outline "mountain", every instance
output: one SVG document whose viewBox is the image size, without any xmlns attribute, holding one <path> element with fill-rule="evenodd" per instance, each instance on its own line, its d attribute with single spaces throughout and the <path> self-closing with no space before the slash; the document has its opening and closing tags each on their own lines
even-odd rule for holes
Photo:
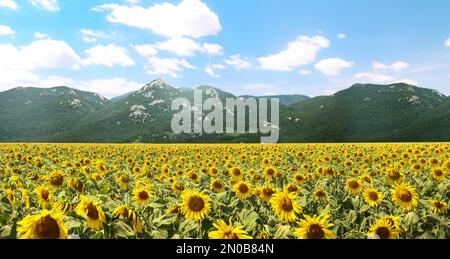
<svg viewBox="0 0 450 259">
<path fill-rule="evenodd" d="M 291 105 L 300 103 L 308 100 L 312 98 L 309 97 L 304 95 L 293 94 L 295 95 L 278 95 L 262 96 L 258 96 L 244 95 L 240 97 L 247 98 L 251 98 L 251 97 L 259 99 L 260 98 L 267 98 L 271 99 L 273 98 L 277 98 L 279 99 L 281 104 L 287 105 Z"/>
<path fill-rule="evenodd" d="M 347 142 L 364 141 L 413 141 L 450 140 L 449 107 L 449 99 L 437 91 L 400 83 L 388 85 L 357 84 L 332 96 L 317 97 L 302 103 L 291 106 L 283 113 L 282 131 L 283 141 L 289 141 Z M 435 121 L 441 122 L 439 127 L 434 126 Z"/>
<path fill-rule="evenodd" d="M 126 93 L 122 95 L 115 97 L 111 98 L 110 101 L 113 102 L 117 102 L 123 99 L 124 99 L 134 93 L 135 92 L 130 92 Z"/>
<path fill-rule="evenodd" d="M 186 98 L 192 103 L 195 89 L 203 90 L 203 99 L 217 97 L 224 103 L 226 98 L 236 98 L 234 95 L 211 86 L 200 86 L 194 89 L 184 88 L 175 88 L 159 78 L 144 86 L 138 91 L 128 94 L 117 100 L 111 101 L 92 93 L 84 92 L 64 87 L 57 87 L 48 89 L 30 88 L 17 88 L 0 93 L 0 142 L 17 141 L 61 142 L 152 143 L 221 143 L 260 142 L 260 134 L 174 134 L 171 129 L 171 121 L 176 111 L 171 111 L 172 101 L 176 98 Z M 368 84 L 356 84 L 331 96 L 322 96 L 311 98 L 300 96 L 270 96 L 281 99 L 280 112 L 280 142 L 361 142 L 384 141 L 450 141 L 450 99 L 437 91 L 405 84 L 378 85 Z M 230 111 L 224 108 L 224 114 Z"/>
<path fill-rule="evenodd" d="M 72 126 L 82 120 L 87 116 L 107 105 L 110 101 L 96 94 L 81 91 L 62 86 L 48 89 L 25 87 L 15 88 L 5 92 L 0 93 L 0 141 L 51 141 L 54 134 L 70 130 Z"/>
</svg>

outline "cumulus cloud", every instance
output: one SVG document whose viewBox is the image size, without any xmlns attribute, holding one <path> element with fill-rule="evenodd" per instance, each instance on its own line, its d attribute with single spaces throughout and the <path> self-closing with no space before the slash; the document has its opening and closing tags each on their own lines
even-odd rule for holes
<svg viewBox="0 0 450 259">
<path fill-rule="evenodd" d="M 31 3 L 35 6 L 37 6 L 45 9 L 48 11 L 52 12 L 56 12 L 60 10 L 59 4 L 58 0 L 31 0 Z"/>
<path fill-rule="evenodd" d="M 185 37 L 181 37 L 179 38 L 174 38 L 163 42 L 159 42 L 155 44 L 156 48 L 174 53 L 180 56 L 194 56 L 196 52 L 200 52 L 207 53 L 213 55 L 220 55 L 223 51 L 223 46 L 216 44 L 205 43 L 201 45 L 193 40 Z"/>
<path fill-rule="evenodd" d="M 307 37 L 309 36 L 300 36 L 294 41 L 288 43 L 287 48 L 283 51 L 276 54 L 258 58 L 262 68 L 267 70 L 280 71 L 282 72 L 291 71 L 299 66 L 308 64 L 312 62 L 316 59 L 316 55 L 318 51 L 324 48 L 328 48 L 330 44 L 329 40 L 321 36 Z"/>
<path fill-rule="evenodd" d="M 153 45 L 149 44 L 146 44 L 142 45 L 132 45 L 132 46 L 136 51 L 139 54 L 144 57 L 146 57 L 148 58 L 153 56 L 157 54 L 158 52 L 158 51 Z"/>
<path fill-rule="evenodd" d="M 214 65 L 209 65 L 204 69 L 205 73 L 212 77 L 218 78 L 222 77 L 220 75 L 216 74 L 215 70 L 222 69 L 226 69 L 226 66 L 225 66 L 221 64 L 212 64 Z"/>
<path fill-rule="evenodd" d="M 111 37 L 110 36 L 102 31 L 95 31 L 88 29 L 81 29 L 80 31 L 82 35 L 82 40 L 86 42 L 91 43 L 95 42 L 100 38 L 106 39 Z"/>
<path fill-rule="evenodd" d="M 92 65 L 101 65 L 109 67 L 112 67 L 116 65 L 123 66 L 131 66 L 135 65 L 134 61 L 129 57 L 125 48 L 117 46 L 113 44 L 107 45 L 97 45 L 85 51 L 88 57 L 83 60 L 83 65 L 89 66 Z"/>
<path fill-rule="evenodd" d="M 342 59 L 336 58 L 328 58 L 330 59 L 325 59 L 318 62 L 313 66 L 322 73 L 326 75 L 332 76 L 336 76 L 340 74 L 341 70 L 352 67 L 353 66 L 353 62 L 349 62 Z"/>
<path fill-rule="evenodd" d="M 364 83 L 383 83 L 390 82 L 394 81 L 394 78 L 388 75 L 375 73 L 358 73 L 354 75 L 355 78 L 359 80 L 364 80 L 363 84 Z"/>
<path fill-rule="evenodd" d="M 336 36 L 340 39 L 346 39 L 347 37 L 347 35 L 343 33 L 340 33 Z"/>
<path fill-rule="evenodd" d="M 15 34 L 15 32 L 11 27 L 4 25 L 0 25 L 0 36 L 4 36 L 13 35 Z"/>
<path fill-rule="evenodd" d="M 41 39 L 47 38 L 48 36 L 47 34 L 39 32 L 35 32 L 33 35 L 34 38 Z"/>
<path fill-rule="evenodd" d="M 311 70 L 303 70 L 303 69 L 299 71 L 300 75 L 310 75 L 312 73 Z"/>
<path fill-rule="evenodd" d="M 445 41 L 445 45 L 448 47 L 450 47 L 450 37 Z"/>
<path fill-rule="evenodd" d="M 393 81 L 392 83 L 403 83 L 411 85 L 418 86 L 419 84 L 419 82 L 412 79 L 405 78 L 407 79 L 402 79 Z"/>
<path fill-rule="evenodd" d="M 166 74 L 176 78 L 180 76 L 176 73 L 186 68 L 189 69 L 193 69 L 197 68 L 184 59 L 173 58 L 169 58 L 150 57 L 148 60 L 148 65 L 144 68 L 148 74 L 157 75 L 162 75 Z"/>
<path fill-rule="evenodd" d="M 225 63 L 234 67 L 234 68 L 239 70 L 244 69 L 250 68 L 252 66 L 247 57 L 241 57 L 240 54 L 236 54 L 229 57 L 229 58 L 224 61 L 224 63 Z"/>
<path fill-rule="evenodd" d="M 177 5 L 169 3 L 156 4 L 147 8 L 135 5 L 130 6 L 115 4 L 104 4 L 93 8 L 94 11 L 104 11 L 108 12 L 107 17 L 108 21 L 114 23 L 118 23 L 133 27 L 149 30 L 157 34 L 172 38 L 177 37 L 182 37 L 187 36 L 195 38 L 217 35 L 222 29 L 218 15 L 211 10 L 206 4 L 199 0 L 184 0 Z"/>
<path fill-rule="evenodd" d="M 410 64 L 407 63 L 402 61 L 398 61 L 390 65 L 377 62 L 374 62 L 373 65 L 373 69 L 378 70 L 391 70 L 398 71 L 406 69 L 410 67 Z"/>
<path fill-rule="evenodd" d="M 123 78 L 111 78 L 109 79 L 97 79 L 86 81 L 81 81 L 75 82 L 76 87 L 81 90 L 93 92 L 98 93 L 106 98 L 110 98 L 122 95 L 123 94 L 140 89 L 144 84 L 131 81 L 127 80 Z"/>
<path fill-rule="evenodd" d="M 0 7 L 10 8 L 9 9 L 15 10 L 20 8 L 18 4 L 14 1 L 12 0 L 0 0 Z"/>
</svg>

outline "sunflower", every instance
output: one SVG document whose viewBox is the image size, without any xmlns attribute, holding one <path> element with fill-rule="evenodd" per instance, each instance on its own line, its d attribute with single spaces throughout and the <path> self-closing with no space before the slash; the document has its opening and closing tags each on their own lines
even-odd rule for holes
<svg viewBox="0 0 450 259">
<path fill-rule="evenodd" d="M 263 201 L 269 201 L 276 192 L 276 191 L 272 186 L 268 185 L 259 188 L 260 191 L 259 196 Z"/>
<path fill-rule="evenodd" d="M 399 232 L 389 220 L 385 218 L 383 218 L 379 220 L 374 224 L 372 224 L 369 230 L 368 236 L 372 238 L 381 239 L 397 239 L 399 236 Z"/>
<path fill-rule="evenodd" d="M 55 212 L 44 210 L 40 214 L 28 216 L 18 222 L 19 227 L 17 229 L 18 235 L 20 239 L 65 239 L 68 237 L 67 228 L 64 222 L 64 216 L 61 212 L 55 211 Z"/>
<path fill-rule="evenodd" d="M 174 181 L 171 186 L 171 189 L 177 194 L 181 194 L 185 189 L 185 188 L 184 184 L 177 182 L 179 181 Z"/>
<path fill-rule="evenodd" d="M 103 211 L 98 202 L 96 202 L 87 197 L 81 194 L 80 198 L 81 200 L 77 207 L 75 208 L 75 212 L 79 215 L 85 218 L 87 221 L 88 226 L 97 231 L 101 229 L 102 227 L 102 223 L 105 222 L 105 215 Z"/>
<path fill-rule="evenodd" d="M 383 219 L 387 221 L 393 229 L 400 233 L 401 231 L 400 225 L 399 222 L 400 217 L 396 216 L 393 216 L 389 215 L 384 217 L 383 216 L 382 221 Z"/>
<path fill-rule="evenodd" d="M 347 191 L 353 194 L 357 194 L 361 191 L 363 186 L 362 185 L 358 180 L 354 178 L 351 178 L 346 181 L 346 186 L 345 186 Z"/>
<path fill-rule="evenodd" d="M 238 167 L 233 167 L 229 169 L 229 174 L 232 178 L 237 180 L 241 178 L 243 174 L 241 169 Z"/>
<path fill-rule="evenodd" d="M 24 202 L 25 206 L 26 209 L 30 209 L 31 207 L 30 200 L 27 189 L 21 188 L 20 189 L 22 200 Z"/>
<path fill-rule="evenodd" d="M 270 239 L 271 237 L 271 235 L 269 231 L 265 229 L 261 231 L 257 234 L 256 239 L 265 240 Z"/>
<path fill-rule="evenodd" d="M 399 184 L 401 185 L 396 185 L 394 189 L 392 191 L 392 200 L 399 205 L 402 209 L 407 210 L 414 210 L 418 205 L 418 195 L 416 191 L 413 187 L 403 184 Z"/>
<path fill-rule="evenodd" d="M 294 175 L 294 181 L 299 185 L 303 184 L 306 180 L 306 176 L 305 175 L 301 173 L 298 173 Z"/>
<path fill-rule="evenodd" d="M 131 208 L 127 206 L 124 205 L 116 207 L 113 211 L 113 216 L 117 218 L 128 220 L 132 223 L 136 233 L 142 233 L 143 227 L 142 221 L 140 219 L 137 213 Z"/>
<path fill-rule="evenodd" d="M 16 202 L 16 197 L 13 190 L 9 188 L 6 190 L 6 194 L 8 199 L 11 204 L 12 205 L 14 206 Z"/>
<path fill-rule="evenodd" d="M 275 194 L 274 194 L 270 200 L 270 203 L 274 212 L 281 220 L 289 222 L 292 222 L 296 220 L 296 213 L 300 213 L 301 212 L 301 208 L 297 203 L 295 200 L 298 196 L 294 193 L 291 193 L 279 192 Z"/>
<path fill-rule="evenodd" d="M 440 181 L 441 181 L 445 180 L 446 176 L 444 171 L 440 168 L 433 168 L 431 171 L 431 175 L 433 179 Z"/>
<path fill-rule="evenodd" d="M 361 182 L 364 184 L 366 184 L 371 185 L 373 182 L 373 180 L 371 176 L 369 175 L 371 174 L 363 174 L 365 175 L 361 175 L 360 178 Z"/>
<path fill-rule="evenodd" d="M 263 171 L 264 175 L 264 177 L 268 180 L 270 180 L 274 178 L 278 173 L 277 169 L 271 166 L 267 166 L 269 167 L 265 167 Z"/>
<path fill-rule="evenodd" d="M 130 185 L 131 181 L 131 179 L 127 176 L 125 175 L 121 175 L 117 177 L 116 180 L 119 185 L 119 187 L 123 190 L 127 190 L 129 185 Z"/>
<path fill-rule="evenodd" d="M 363 194 L 364 198 L 364 199 L 370 206 L 375 207 L 379 206 L 382 202 L 384 197 L 383 193 L 371 187 L 365 189 Z"/>
<path fill-rule="evenodd" d="M 154 199 L 155 197 L 151 192 L 150 194 L 149 188 L 148 188 L 144 186 L 142 186 L 135 188 L 133 191 L 133 201 L 134 201 L 139 205 L 147 205 L 153 197 Z"/>
<path fill-rule="evenodd" d="M 216 230 L 209 232 L 208 237 L 211 239 L 223 239 L 221 240 L 228 239 L 252 239 L 252 237 L 248 235 L 247 231 L 243 230 L 241 226 L 233 226 L 233 225 L 230 218 L 229 223 L 230 224 L 226 224 L 223 220 L 219 220 L 215 223 L 213 225 L 216 229 Z"/>
<path fill-rule="evenodd" d="M 250 184 L 244 181 L 241 181 L 234 185 L 234 188 L 233 188 L 238 198 L 244 200 L 252 196 L 252 188 Z"/>
<path fill-rule="evenodd" d="M 307 215 L 304 215 L 305 219 L 301 220 L 299 223 L 300 227 L 296 229 L 294 233 L 298 238 L 303 239 L 331 239 L 337 237 L 329 228 L 333 226 L 333 224 L 328 223 L 328 215 L 321 217 L 322 216 L 316 217 L 317 216 L 311 217 Z"/>
<path fill-rule="evenodd" d="M 431 209 L 433 213 L 443 213 L 447 212 L 448 208 L 448 206 L 446 202 L 435 200 L 431 200 L 431 205 L 432 205 Z"/>
<path fill-rule="evenodd" d="M 84 193 L 84 185 L 80 179 L 71 178 L 68 182 L 68 186 L 73 189 L 80 193 Z"/>
<path fill-rule="evenodd" d="M 55 171 L 54 171 L 49 175 L 46 177 L 49 184 L 53 187 L 62 187 L 64 183 L 64 174 L 62 171 L 58 170 L 57 170 Z"/>
<path fill-rule="evenodd" d="M 314 192 L 314 197 L 319 201 L 324 201 L 328 200 L 328 193 L 322 189 L 316 189 Z"/>
<path fill-rule="evenodd" d="M 167 214 L 179 214 L 181 210 L 180 206 L 176 204 L 173 204 L 169 205 L 169 206 L 167 210 Z"/>
<path fill-rule="evenodd" d="M 210 190 L 215 191 L 213 192 L 219 193 L 224 191 L 224 183 L 219 179 L 212 179 L 211 182 L 210 186 Z"/>
<path fill-rule="evenodd" d="M 217 176 L 219 174 L 219 170 L 215 167 L 211 167 L 209 170 L 210 174 L 213 176 Z"/>
<path fill-rule="evenodd" d="M 74 211 L 76 206 L 73 204 L 65 202 L 59 202 L 54 206 L 55 210 L 60 211 L 63 213 L 72 212 Z"/>
<path fill-rule="evenodd" d="M 386 179 L 387 183 L 391 184 L 400 183 L 402 181 L 403 177 L 402 173 L 400 171 L 392 169 L 389 169 L 386 174 Z"/>
<path fill-rule="evenodd" d="M 293 193 L 298 194 L 300 191 L 299 187 L 297 185 L 290 183 L 292 184 L 285 185 L 283 188 L 284 191 L 288 193 Z"/>
<path fill-rule="evenodd" d="M 41 207 L 41 208 L 46 209 L 50 209 L 52 205 L 53 199 L 53 195 L 47 187 L 43 186 L 40 186 L 35 189 L 35 192 L 38 196 L 38 200 Z"/>
<path fill-rule="evenodd" d="M 186 190 L 181 196 L 183 203 L 181 210 L 185 217 L 189 219 L 198 221 L 202 220 L 205 216 L 209 214 L 211 210 L 211 205 L 208 196 L 200 192 L 193 190 Z"/>
</svg>

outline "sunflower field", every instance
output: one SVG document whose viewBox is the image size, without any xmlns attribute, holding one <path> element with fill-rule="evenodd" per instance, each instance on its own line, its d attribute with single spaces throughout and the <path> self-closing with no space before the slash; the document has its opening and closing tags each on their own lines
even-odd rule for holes
<svg viewBox="0 0 450 259">
<path fill-rule="evenodd" d="M 450 238 L 450 218 L 448 207 L 450 196 L 450 143 L 405 143 L 383 144 L 296 144 L 274 145 L 128 145 L 78 144 L 0 144 L 0 238 L 27 238 L 114 239 L 119 238 L 142 239 L 226 239 L 231 238 L 252 239 L 309 239 L 332 238 L 380 239 L 391 238 L 414 239 L 418 238 L 445 239 Z"/>
</svg>

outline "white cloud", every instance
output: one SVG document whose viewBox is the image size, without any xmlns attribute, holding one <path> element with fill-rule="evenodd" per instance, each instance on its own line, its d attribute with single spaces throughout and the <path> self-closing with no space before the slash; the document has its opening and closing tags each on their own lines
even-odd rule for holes
<svg viewBox="0 0 450 259">
<path fill-rule="evenodd" d="M 191 69 L 195 69 L 196 68 L 187 61 L 185 59 L 169 58 L 150 57 L 149 59 L 148 57 L 148 64 L 145 68 L 147 73 L 149 74 L 156 75 L 160 75 L 167 74 L 173 77 L 179 77 L 177 73 L 177 72 L 181 71 L 185 68 Z"/>
<path fill-rule="evenodd" d="M 125 1 L 131 4 L 137 4 L 142 0 L 127 0 Z"/>
<path fill-rule="evenodd" d="M 279 53 L 263 57 L 257 58 L 263 69 L 270 70 L 286 72 L 286 71 L 290 71 L 299 66 L 311 63 L 316 59 L 316 55 L 318 51 L 324 48 L 328 48 L 330 44 L 329 40 L 321 36 L 307 37 L 309 36 L 300 36 L 294 41 L 288 43 L 287 49 Z"/>
<path fill-rule="evenodd" d="M 205 73 L 212 77 L 219 78 L 220 78 L 220 75 L 216 74 L 215 70 L 222 69 L 226 69 L 226 66 L 225 66 L 221 64 L 212 64 L 214 65 L 209 65 L 204 69 Z"/>
<path fill-rule="evenodd" d="M 203 50 L 207 53 L 213 55 L 222 55 L 223 53 L 223 48 L 222 46 L 218 44 L 205 43 L 201 46 L 203 46 Z"/>
<path fill-rule="evenodd" d="M 298 72 L 302 75 L 309 75 L 313 72 L 310 70 L 303 70 L 303 69 Z"/>
<path fill-rule="evenodd" d="M 137 6 L 127 6 L 115 4 L 104 4 L 91 9 L 95 11 L 108 11 L 107 19 L 111 22 L 124 24 L 128 26 L 151 30 L 155 33 L 169 37 L 179 37 L 188 36 L 196 38 L 207 36 L 217 35 L 222 29 L 218 15 L 209 9 L 206 4 L 199 0 L 184 0 L 177 5 L 169 3 L 156 4 L 148 8 Z"/>
<path fill-rule="evenodd" d="M 347 35 L 343 33 L 340 33 L 336 36 L 340 39 L 346 39 L 347 37 Z"/>
<path fill-rule="evenodd" d="M 241 58 L 240 54 L 236 54 L 231 56 L 226 60 L 224 62 L 229 65 L 233 66 L 234 68 L 239 70 L 244 69 L 250 68 L 252 66 L 247 57 Z"/>
<path fill-rule="evenodd" d="M 450 37 L 446 40 L 445 45 L 448 47 L 450 47 Z"/>
<path fill-rule="evenodd" d="M 80 31 L 83 36 L 82 35 L 82 40 L 86 42 L 91 43 L 98 42 L 96 41 L 100 38 L 106 39 L 110 38 L 110 36 L 102 31 L 95 31 L 87 29 L 81 29 Z"/>
<path fill-rule="evenodd" d="M 358 73 L 354 75 L 355 78 L 360 80 L 364 80 L 366 81 L 361 83 L 383 83 L 390 82 L 394 81 L 394 78 L 390 77 L 392 76 L 382 74 L 374 73 Z"/>
<path fill-rule="evenodd" d="M 352 67 L 353 66 L 353 62 L 349 62 L 338 58 L 328 58 L 330 59 L 325 59 L 318 62 L 314 65 L 315 68 L 321 72 L 326 75 L 332 76 L 336 76 L 340 74 L 341 70 Z"/>
<path fill-rule="evenodd" d="M 48 35 L 44 33 L 38 32 L 36 32 L 32 35 L 36 38 L 39 39 L 43 39 L 48 37 Z"/>
<path fill-rule="evenodd" d="M 411 65 L 402 61 L 398 61 L 390 65 L 377 62 L 374 62 L 373 65 L 373 69 L 378 70 L 386 70 L 390 69 L 391 70 L 398 71 L 409 68 L 410 66 Z"/>
<path fill-rule="evenodd" d="M 331 96 L 335 94 L 336 92 L 336 90 L 332 90 L 326 89 L 325 91 L 324 89 L 324 94 L 328 96 Z"/>
<path fill-rule="evenodd" d="M 11 0 L 0 0 L 0 7 L 3 7 L 8 8 L 14 10 L 19 9 L 19 7 L 17 3 L 15 1 Z"/>
<path fill-rule="evenodd" d="M 123 78 L 113 78 L 111 79 L 98 79 L 87 81 L 75 82 L 77 86 L 76 87 L 81 90 L 98 93 L 107 98 L 110 98 L 122 95 L 123 94 L 140 89 L 143 85 L 143 84 L 127 80 Z"/>
<path fill-rule="evenodd" d="M 34 6 L 38 6 L 52 12 L 56 12 L 60 10 L 59 4 L 58 0 L 31 0 L 31 2 Z"/>
<path fill-rule="evenodd" d="M 205 44 L 201 45 L 193 40 L 188 38 L 182 37 L 176 37 L 178 38 L 173 38 L 163 42 L 159 42 L 154 45 L 156 48 L 174 53 L 180 56 L 194 56 L 196 52 L 202 52 L 207 53 L 213 55 L 218 55 L 223 53 L 223 47 L 217 44 L 203 43 Z"/>
<path fill-rule="evenodd" d="M 144 44 L 146 45 L 132 45 L 132 46 L 136 51 L 139 54 L 144 57 L 146 57 L 148 58 L 153 56 L 157 54 L 158 52 L 158 51 L 154 46 L 149 44 Z"/>
<path fill-rule="evenodd" d="M 405 83 L 411 85 L 418 86 L 419 84 L 420 83 L 416 81 L 411 79 L 399 79 L 401 80 L 396 80 L 391 83 Z"/>
<path fill-rule="evenodd" d="M 109 67 L 112 67 L 116 65 L 125 66 L 131 66 L 135 65 L 134 61 L 129 57 L 125 48 L 117 46 L 113 44 L 107 45 L 97 45 L 92 48 L 85 51 L 87 58 L 83 60 L 83 65 L 89 66 L 90 65 L 101 65 Z"/>
<path fill-rule="evenodd" d="M 14 35 L 15 33 L 15 32 L 11 27 L 4 25 L 0 25 L 0 36 Z"/>
</svg>

